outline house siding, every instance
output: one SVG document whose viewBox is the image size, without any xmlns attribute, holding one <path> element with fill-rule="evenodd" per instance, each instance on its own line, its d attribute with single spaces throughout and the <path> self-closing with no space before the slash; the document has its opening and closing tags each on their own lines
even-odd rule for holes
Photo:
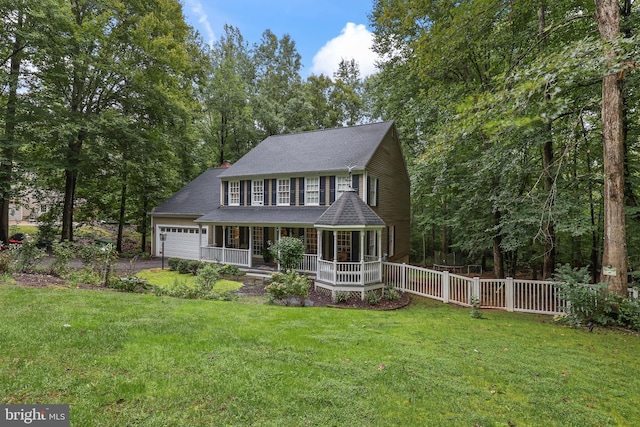
<svg viewBox="0 0 640 427">
<path fill-rule="evenodd" d="M 401 148 L 397 138 L 395 127 L 392 127 L 372 157 L 367 167 L 367 173 L 378 179 L 377 206 L 372 206 L 372 208 L 388 226 L 394 226 L 395 244 L 394 256 L 389 258 L 390 261 L 405 262 L 409 260 L 410 244 L 410 182 Z M 389 253 L 389 236 L 383 232 L 382 247 L 384 253 Z"/>
</svg>

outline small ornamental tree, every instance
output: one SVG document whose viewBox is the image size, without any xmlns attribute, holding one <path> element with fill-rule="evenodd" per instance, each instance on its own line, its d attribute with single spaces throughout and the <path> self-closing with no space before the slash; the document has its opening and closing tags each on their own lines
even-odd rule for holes
<svg viewBox="0 0 640 427">
<path fill-rule="evenodd" d="M 278 262 L 284 271 L 294 270 L 302 261 L 304 257 L 304 244 L 301 239 L 292 237 L 282 237 L 279 241 L 269 246 L 269 251 Z"/>
</svg>

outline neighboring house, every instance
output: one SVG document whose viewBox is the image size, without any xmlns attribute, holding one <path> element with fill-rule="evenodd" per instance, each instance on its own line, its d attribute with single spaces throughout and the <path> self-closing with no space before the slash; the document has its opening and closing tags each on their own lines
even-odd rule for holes
<svg viewBox="0 0 640 427">
<path fill-rule="evenodd" d="M 305 259 L 299 269 L 316 274 L 316 285 L 335 291 L 361 291 L 381 287 L 381 260 L 407 262 L 409 255 L 410 221 L 410 182 L 394 122 L 381 122 L 372 124 L 268 137 L 231 167 L 209 169 L 152 211 L 152 254 L 159 257 L 164 243 L 164 256 L 230 263 L 249 268 L 263 261 L 263 255 L 269 244 L 284 236 L 300 237 L 304 242 L 306 250 Z"/>
<path fill-rule="evenodd" d="M 40 216 L 48 211 L 52 203 L 52 198 L 48 198 L 44 201 L 39 201 L 32 192 L 29 192 L 19 200 L 14 200 L 9 205 L 9 225 L 20 225 L 37 223 Z"/>
</svg>

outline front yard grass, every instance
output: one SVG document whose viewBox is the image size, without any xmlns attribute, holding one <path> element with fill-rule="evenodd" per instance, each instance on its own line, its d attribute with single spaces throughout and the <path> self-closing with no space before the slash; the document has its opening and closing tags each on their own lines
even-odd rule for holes
<svg viewBox="0 0 640 427">
<path fill-rule="evenodd" d="M 28 288 L 0 284 L 0 404 L 32 403 L 70 403 L 72 426 L 189 426 L 212 425 L 310 426 L 538 426 L 578 426 L 637 425 L 640 421 L 640 406 L 637 393 L 640 388 L 640 337 L 620 331 L 572 329 L 554 324 L 548 317 L 483 310 L 484 319 L 471 319 L 469 310 L 420 299 L 406 309 L 394 311 L 343 310 L 181 299 L 148 295 L 59 288 Z"/>
<path fill-rule="evenodd" d="M 161 288 L 170 289 L 174 287 L 178 283 L 184 283 L 191 287 L 196 287 L 195 276 L 191 274 L 179 274 L 178 272 L 166 269 L 154 268 L 152 269 L 142 270 L 135 275 L 146 280 L 150 284 Z M 225 279 L 218 279 L 211 291 L 221 293 L 235 291 L 242 287 L 243 283 Z"/>
</svg>

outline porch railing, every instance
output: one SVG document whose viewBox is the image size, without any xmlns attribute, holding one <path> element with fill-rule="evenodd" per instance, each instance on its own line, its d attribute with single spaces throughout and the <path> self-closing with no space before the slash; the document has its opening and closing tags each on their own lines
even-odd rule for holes
<svg viewBox="0 0 640 427">
<path fill-rule="evenodd" d="M 318 266 L 317 268 L 318 263 L 317 262 L 318 256 L 314 254 L 304 254 L 304 258 L 298 267 L 297 270 L 301 272 L 305 272 L 316 273 Z"/>
<path fill-rule="evenodd" d="M 244 267 L 250 267 L 250 250 L 226 248 L 209 246 L 201 248 L 201 258 L 203 261 L 216 262 L 226 264 L 232 264 Z"/>
<path fill-rule="evenodd" d="M 330 284 L 337 285 L 345 285 L 350 286 L 365 285 L 377 283 L 381 283 L 382 277 L 382 269 L 381 262 L 337 262 L 321 260 L 317 260 L 317 280 Z"/>
</svg>

